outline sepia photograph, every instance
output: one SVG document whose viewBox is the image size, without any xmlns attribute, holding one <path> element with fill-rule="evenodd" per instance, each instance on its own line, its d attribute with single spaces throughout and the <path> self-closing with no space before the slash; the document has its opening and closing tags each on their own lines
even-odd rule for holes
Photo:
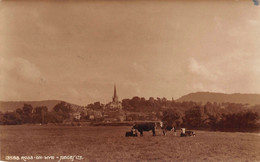
<svg viewBox="0 0 260 162">
<path fill-rule="evenodd" d="M 259 0 L 0 0 L 0 162 L 93 162 L 116 161 L 132 162 L 136 161 L 171 162 L 193 161 L 232 162 L 260 162 L 260 11 Z"/>
</svg>

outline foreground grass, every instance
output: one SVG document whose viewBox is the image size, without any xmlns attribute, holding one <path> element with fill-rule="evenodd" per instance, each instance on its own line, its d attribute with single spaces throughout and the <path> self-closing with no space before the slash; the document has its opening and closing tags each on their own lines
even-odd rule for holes
<svg viewBox="0 0 260 162">
<path fill-rule="evenodd" d="M 165 138 L 160 130 L 157 130 L 157 136 L 152 136 L 152 132 L 145 132 L 143 137 L 124 137 L 125 131 L 129 131 L 130 127 L 116 127 L 102 126 L 94 127 L 88 126 L 84 127 L 62 126 L 38 126 L 34 125 L 30 126 L 23 125 L 19 126 L 0 126 L 1 160 L 5 160 L 5 156 L 15 155 L 16 156 L 57 156 L 78 155 L 83 156 L 84 160 L 111 161 L 109 160 L 128 161 L 144 160 L 155 161 L 197 161 L 260 161 L 260 138 L 259 134 L 253 133 L 232 133 L 218 132 L 196 131 L 197 137 L 181 137 L 168 134 Z"/>
</svg>

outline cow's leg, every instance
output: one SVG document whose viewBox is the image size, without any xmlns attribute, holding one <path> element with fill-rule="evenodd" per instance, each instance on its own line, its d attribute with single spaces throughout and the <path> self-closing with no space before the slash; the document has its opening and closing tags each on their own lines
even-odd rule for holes
<svg viewBox="0 0 260 162">
<path fill-rule="evenodd" d="M 154 136 L 156 136 L 155 132 L 155 128 L 152 129 L 153 135 Z"/>
<path fill-rule="evenodd" d="M 140 132 L 140 136 L 143 136 L 143 131 L 142 130 L 138 131 Z"/>
<path fill-rule="evenodd" d="M 164 136 L 166 136 L 166 130 L 164 128 L 163 131 Z"/>
</svg>

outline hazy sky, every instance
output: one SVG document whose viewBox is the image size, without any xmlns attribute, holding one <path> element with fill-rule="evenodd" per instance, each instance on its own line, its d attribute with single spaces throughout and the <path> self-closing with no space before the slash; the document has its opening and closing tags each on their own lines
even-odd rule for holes
<svg viewBox="0 0 260 162">
<path fill-rule="evenodd" d="M 43 1 L 2 1 L 0 3 L 0 100 L 36 100 L 59 99 L 78 104 L 85 105 L 91 102 L 98 101 L 105 103 L 111 100 L 113 93 L 113 84 L 116 82 L 119 99 L 128 98 L 135 96 L 177 98 L 190 92 L 203 91 L 208 91 L 230 93 L 260 93 L 260 6 L 255 6 L 253 1 L 240 0 L 221 1 L 217 0 L 199 1 L 129 1 L 65 1 L 61 0 Z"/>
</svg>

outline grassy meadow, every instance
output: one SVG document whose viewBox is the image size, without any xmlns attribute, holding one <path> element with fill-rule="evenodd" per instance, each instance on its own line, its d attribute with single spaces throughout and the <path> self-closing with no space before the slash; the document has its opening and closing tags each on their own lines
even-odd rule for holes
<svg viewBox="0 0 260 162">
<path fill-rule="evenodd" d="M 180 131 L 177 131 L 177 137 L 170 132 L 165 136 L 162 135 L 162 130 L 156 130 L 157 136 L 152 136 L 152 132 L 144 132 L 144 137 L 125 137 L 125 132 L 130 130 L 131 126 L 81 126 L 51 126 L 29 125 L 20 125 L 18 126 L 0 126 L 1 160 L 6 160 L 6 156 L 53 156 L 57 157 L 62 156 L 83 156 L 83 160 L 74 159 L 74 161 L 135 161 L 139 160 L 152 161 L 236 161 L 260 161 L 260 134 L 255 133 L 219 132 L 196 131 L 197 137 L 179 137 Z M 26 161 L 47 161 L 34 159 Z M 52 161 L 59 161 L 59 159 L 51 160 Z"/>
</svg>

